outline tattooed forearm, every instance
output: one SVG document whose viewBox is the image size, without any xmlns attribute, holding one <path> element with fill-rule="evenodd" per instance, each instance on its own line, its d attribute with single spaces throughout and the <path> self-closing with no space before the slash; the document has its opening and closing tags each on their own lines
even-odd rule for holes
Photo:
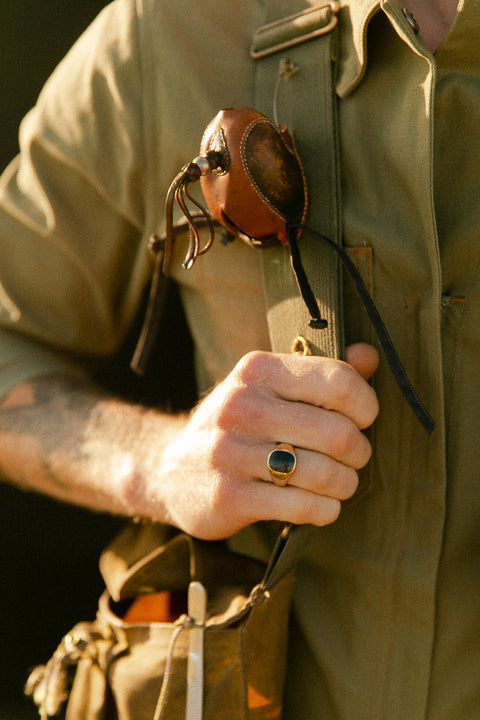
<svg viewBox="0 0 480 720">
<path fill-rule="evenodd" d="M 41 377 L 14 390 L 0 406 L 0 432 L 3 442 L 19 449 L 29 447 L 37 456 L 39 464 L 52 482 L 65 487 L 65 483 L 57 475 L 51 466 L 52 458 L 57 454 L 71 455 L 72 459 L 79 451 L 82 428 L 93 410 L 96 400 L 93 392 L 82 390 L 78 381 L 62 378 Z M 4 452 L 0 456 L 0 467 L 6 475 L 11 467 L 9 454 Z M 25 484 L 26 479 L 12 478 Z M 18 451 L 18 461 L 21 462 L 22 453 Z"/>
<path fill-rule="evenodd" d="M 168 435 L 167 426 L 171 426 L 160 413 L 104 395 L 95 388 L 73 379 L 58 377 L 42 377 L 16 388 L 0 405 L 0 471 L 4 477 L 26 488 L 44 492 L 59 499 L 95 508 L 99 510 L 130 515 L 136 514 L 135 500 L 144 484 L 143 475 L 149 472 L 159 463 L 162 447 Z"/>
</svg>

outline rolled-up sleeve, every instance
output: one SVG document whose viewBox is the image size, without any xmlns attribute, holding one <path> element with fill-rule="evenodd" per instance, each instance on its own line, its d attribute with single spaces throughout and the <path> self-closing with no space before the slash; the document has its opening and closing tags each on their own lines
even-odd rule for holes
<svg viewBox="0 0 480 720">
<path fill-rule="evenodd" d="M 150 261 L 145 249 L 145 216 L 144 203 L 145 163 L 141 76 L 134 2 L 121 0 L 107 7 L 66 56 L 45 86 L 34 109 L 25 117 L 20 130 L 20 153 L 3 174 L 0 185 L 0 396 L 25 379 L 51 372 L 83 373 L 92 361 L 115 353 L 130 326 L 150 271 Z"/>
</svg>

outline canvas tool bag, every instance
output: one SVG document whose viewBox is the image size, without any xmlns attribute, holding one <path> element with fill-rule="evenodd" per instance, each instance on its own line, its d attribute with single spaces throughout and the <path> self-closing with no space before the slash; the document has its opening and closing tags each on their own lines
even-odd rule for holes
<svg viewBox="0 0 480 720">
<path fill-rule="evenodd" d="M 78 624 L 65 636 L 48 665 L 39 671 L 42 675 L 35 691 L 43 719 L 57 714 L 66 699 L 66 720 L 169 720 L 207 718 L 218 720 L 276 718 L 281 716 L 282 695 L 288 620 L 293 574 L 289 559 L 274 562 L 268 570 L 261 562 L 230 552 L 223 543 L 200 541 L 158 523 L 130 524 L 102 554 L 100 565 L 107 588 L 100 598 L 97 617 L 93 622 Z M 196 587 L 209 588 L 205 618 L 195 618 L 196 599 L 187 599 L 192 579 Z M 70 690 L 70 672 L 74 677 Z"/>
<path fill-rule="evenodd" d="M 308 541 L 310 527 L 279 526 L 278 539 L 267 565 L 229 551 L 225 543 L 202 542 L 165 526 L 152 523 L 132 523 L 102 554 L 100 565 L 106 588 L 99 602 L 96 620 L 77 624 L 64 638 L 48 664 L 33 671 L 26 690 L 33 695 L 43 720 L 62 712 L 68 720 L 273 720 L 281 717 L 290 606 L 295 566 Z M 307 186 L 318 189 L 323 203 L 314 205 L 312 220 L 336 242 L 339 237 L 335 133 L 335 105 L 332 72 L 336 3 L 325 3 L 315 6 L 301 0 L 268 0 L 267 23 L 253 38 L 252 55 L 257 64 L 257 109 L 270 114 L 264 98 L 284 98 L 289 113 L 279 101 L 283 122 L 292 126 L 301 157 L 306 159 Z M 313 239 L 302 240 L 302 254 L 317 301 L 328 322 L 326 329 L 311 331 L 309 317 L 292 274 L 288 250 L 279 246 L 262 251 L 272 349 L 277 352 L 305 351 L 337 357 L 342 355 L 340 267 L 336 257 Z M 286 50 L 290 61 L 303 71 L 282 81 L 285 88 L 275 89 Z M 295 113 L 300 101 L 315 108 L 315 123 L 305 107 Z M 312 159 L 311 147 L 318 147 L 322 163 Z M 307 51 L 310 44 L 315 45 L 315 53 Z"/>
</svg>

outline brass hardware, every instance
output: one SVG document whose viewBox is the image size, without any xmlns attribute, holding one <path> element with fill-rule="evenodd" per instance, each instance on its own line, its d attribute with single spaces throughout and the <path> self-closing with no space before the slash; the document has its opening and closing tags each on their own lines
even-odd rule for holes
<svg viewBox="0 0 480 720">
<path fill-rule="evenodd" d="M 311 343 L 306 339 L 302 336 L 297 336 L 294 341 L 292 347 L 292 353 L 299 354 L 305 356 L 311 356 L 312 354 Z"/>
<path fill-rule="evenodd" d="M 337 25 L 337 19 L 336 14 L 339 9 L 339 3 L 334 0 L 320 4 L 287 17 L 265 25 L 261 27 L 255 32 L 250 52 L 251 59 L 259 59 L 266 56 L 312 39 L 330 32 Z M 325 24 L 313 30 L 308 30 L 301 34 L 294 34 L 289 39 L 281 40 L 282 33 L 278 32 L 279 38 L 279 42 L 262 48 L 261 36 L 274 37 L 277 30 L 281 30 L 281 27 L 290 23 L 298 25 L 299 30 L 302 26 L 311 27 L 319 23 L 309 22 L 310 18 L 309 16 L 325 9 L 330 9 L 330 16 Z M 259 44 L 261 49 L 256 49 Z"/>
</svg>

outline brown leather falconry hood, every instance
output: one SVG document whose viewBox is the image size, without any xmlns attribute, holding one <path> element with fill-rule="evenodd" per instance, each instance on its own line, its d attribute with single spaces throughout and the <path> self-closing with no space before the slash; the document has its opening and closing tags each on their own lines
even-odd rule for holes
<svg viewBox="0 0 480 720">
<path fill-rule="evenodd" d="M 201 155 L 207 157 L 213 152 L 222 156 L 220 167 L 201 177 L 200 182 L 205 199 L 212 215 L 234 235 L 244 236 L 254 244 L 266 245 L 279 240 L 284 246 L 289 244 L 286 222 L 303 224 L 306 219 L 308 202 L 305 176 L 292 137 L 285 126 L 276 127 L 265 115 L 248 108 L 221 110 L 206 128 L 201 144 Z"/>
</svg>

